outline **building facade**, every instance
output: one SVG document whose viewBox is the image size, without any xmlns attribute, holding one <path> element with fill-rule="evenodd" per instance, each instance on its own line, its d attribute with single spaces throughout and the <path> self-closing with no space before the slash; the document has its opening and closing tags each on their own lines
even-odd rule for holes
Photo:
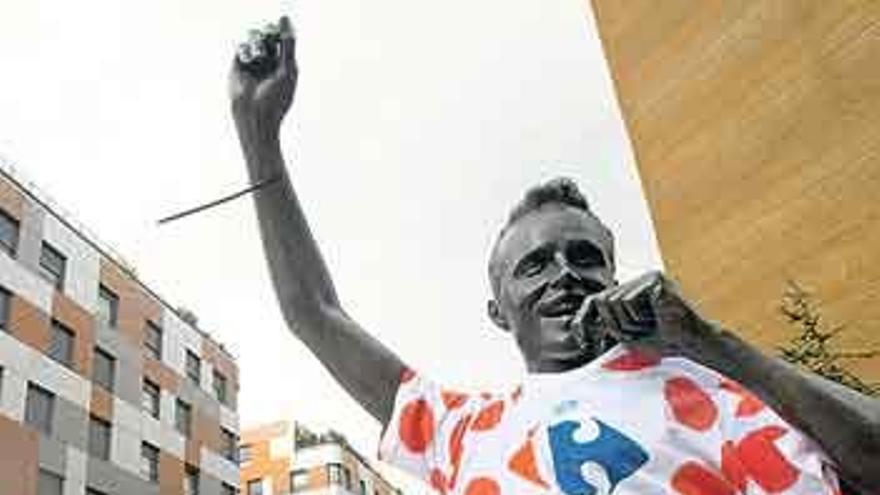
<svg viewBox="0 0 880 495">
<path fill-rule="evenodd" d="M 880 248 L 880 205 L 875 196 L 880 187 L 880 66 L 875 62 L 880 51 L 880 2 L 781 2 L 768 0 L 716 1 L 590 0 L 629 134 L 666 268 L 707 314 L 731 326 L 751 341 L 770 349 L 795 334 L 778 309 L 790 279 L 815 294 L 827 322 L 847 326 L 837 339 L 843 349 L 863 350 L 880 348 L 880 266 L 875 257 Z M 851 369 L 868 381 L 880 381 L 880 358 L 851 362 Z"/>
<path fill-rule="evenodd" d="M 236 408 L 238 372 L 235 360 L 221 345 L 183 319 L 188 317 L 176 311 L 140 281 L 122 262 L 51 205 L 48 199 L 2 164 L 0 171 L 0 439 L 0 493 L 14 495 L 230 495 L 236 493 L 239 473 L 235 458 L 238 423 Z"/>
<path fill-rule="evenodd" d="M 295 422 L 282 421 L 243 430 L 241 436 L 240 452 L 241 460 L 241 495 L 277 495 L 299 493 L 314 495 L 402 495 L 401 491 L 394 487 L 339 435 L 333 433 L 317 435 Z"/>
</svg>

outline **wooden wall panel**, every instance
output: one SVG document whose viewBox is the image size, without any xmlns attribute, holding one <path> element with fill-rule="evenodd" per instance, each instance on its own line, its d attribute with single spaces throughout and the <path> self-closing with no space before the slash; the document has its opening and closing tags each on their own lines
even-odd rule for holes
<svg viewBox="0 0 880 495">
<path fill-rule="evenodd" d="M 791 332 L 777 310 L 789 278 L 816 292 L 829 321 L 848 325 L 840 344 L 858 349 L 880 346 L 880 218 L 880 89 L 880 2 L 845 0 L 832 2 L 752 0 L 736 2 L 719 0 L 591 0 L 595 16 L 630 135 L 667 269 L 708 315 L 735 328 L 748 339 L 769 348 L 783 341 Z M 880 380 L 880 358 L 853 368 L 870 380 Z"/>
</svg>

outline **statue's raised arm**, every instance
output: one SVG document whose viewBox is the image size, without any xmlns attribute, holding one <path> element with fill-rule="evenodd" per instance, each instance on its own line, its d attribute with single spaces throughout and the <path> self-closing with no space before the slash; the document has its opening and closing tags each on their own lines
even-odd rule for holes
<svg viewBox="0 0 880 495">
<path fill-rule="evenodd" d="M 337 380 L 367 411 L 384 425 L 388 422 L 403 366 L 396 356 L 354 322 L 340 305 L 332 281 L 288 175 L 279 144 L 279 132 L 282 121 L 293 101 L 298 73 L 295 57 L 295 38 L 288 19 L 283 17 L 274 31 L 252 33 L 250 43 L 243 45 L 231 68 L 230 77 L 230 92 L 232 111 L 251 182 L 268 184 L 254 194 L 263 244 L 276 294 L 289 329 L 307 345 Z"/>
</svg>

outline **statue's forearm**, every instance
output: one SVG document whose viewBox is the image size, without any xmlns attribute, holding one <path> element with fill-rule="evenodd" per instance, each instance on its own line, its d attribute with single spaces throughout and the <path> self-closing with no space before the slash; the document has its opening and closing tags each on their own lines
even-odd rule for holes
<svg viewBox="0 0 880 495">
<path fill-rule="evenodd" d="M 779 359 L 768 357 L 729 331 L 713 325 L 706 342 L 695 359 L 737 381 L 755 393 L 769 406 L 820 444 L 836 463 L 838 471 L 844 478 L 869 493 L 880 493 L 880 401 L 866 396 L 813 374 L 804 372 Z"/>
</svg>

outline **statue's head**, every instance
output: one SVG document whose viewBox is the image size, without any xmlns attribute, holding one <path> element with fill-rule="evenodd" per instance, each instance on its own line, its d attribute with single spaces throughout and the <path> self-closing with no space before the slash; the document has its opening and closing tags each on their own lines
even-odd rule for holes
<svg viewBox="0 0 880 495">
<path fill-rule="evenodd" d="M 493 295 L 488 304 L 489 316 L 498 327 L 512 334 L 530 372 L 557 372 L 571 369 L 591 360 L 604 351 L 599 336 L 587 334 L 581 338 L 570 323 L 586 296 L 598 292 L 615 284 L 614 271 L 613 236 L 609 230 L 591 211 L 586 200 L 572 179 L 558 178 L 530 189 L 512 211 L 494 244 L 489 263 L 489 274 Z"/>
</svg>

